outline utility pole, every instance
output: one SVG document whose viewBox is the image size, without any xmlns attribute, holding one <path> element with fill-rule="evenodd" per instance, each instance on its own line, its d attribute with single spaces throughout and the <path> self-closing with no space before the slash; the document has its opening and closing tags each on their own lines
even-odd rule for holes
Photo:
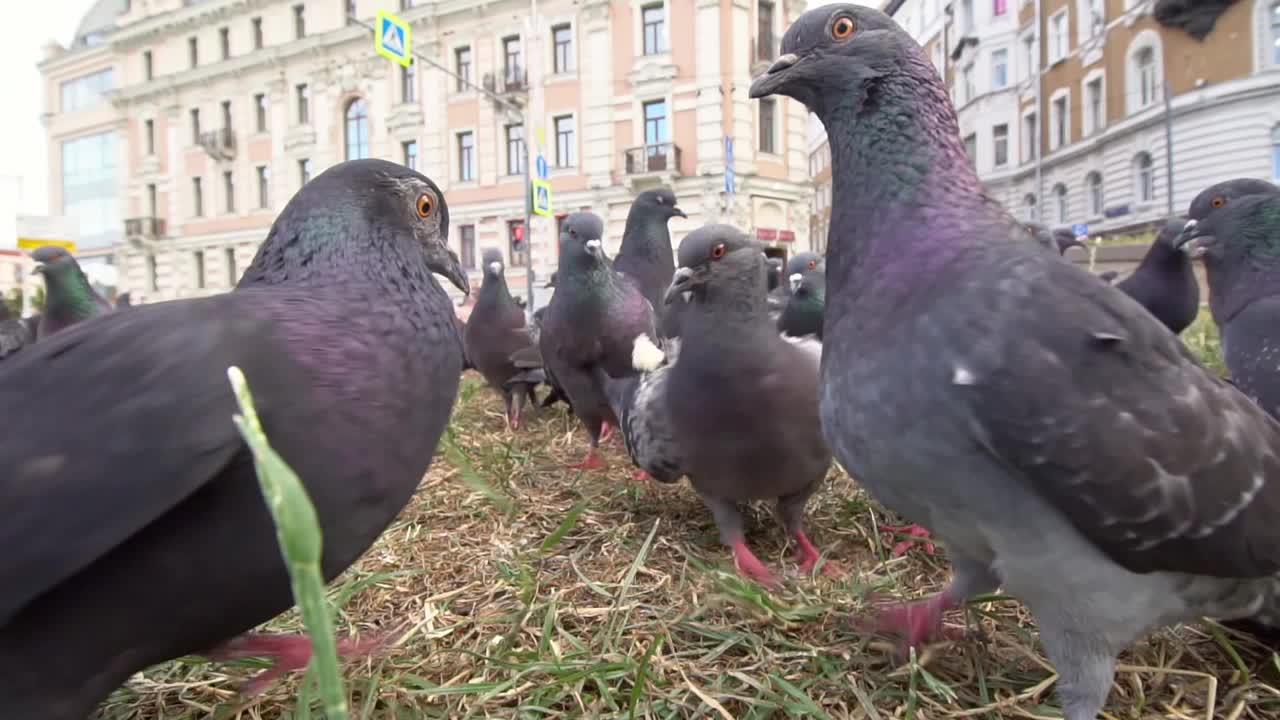
<svg viewBox="0 0 1280 720">
<path fill-rule="evenodd" d="M 1044 198 L 1042 164 L 1043 148 L 1041 143 L 1043 120 L 1042 95 L 1043 73 L 1043 54 L 1042 0 L 1035 0 L 1034 13 L 1034 52 L 1033 56 L 1035 87 L 1035 124 L 1032 130 L 1034 134 L 1028 145 L 1035 149 L 1035 221 L 1040 222 L 1043 218 Z"/>
<path fill-rule="evenodd" d="M 1175 215 L 1174 204 L 1173 138 L 1173 121 L 1172 96 L 1169 83 L 1165 81 L 1163 85 L 1164 94 L 1166 154 L 1167 196 L 1167 211 L 1169 216 Z"/>
<path fill-rule="evenodd" d="M 523 154 L 524 210 L 523 229 L 523 240 L 526 251 L 526 282 L 528 323 L 532 324 L 532 318 L 535 307 L 534 293 L 535 289 L 532 244 L 532 217 L 533 191 L 531 179 L 533 160 L 530 150 L 530 136 L 535 131 L 527 111 L 522 116 L 521 142 Z M 525 65 L 524 71 L 528 79 L 528 66 L 537 62 L 536 49 L 540 47 L 535 36 L 538 30 L 537 0 L 531 0 L 526 45 L 524 49 Z M 533 106 L 533 83 L 528 81 L 526 110 Z M 540 74 L 535 80 L 540 83 Z"/>
</svg>

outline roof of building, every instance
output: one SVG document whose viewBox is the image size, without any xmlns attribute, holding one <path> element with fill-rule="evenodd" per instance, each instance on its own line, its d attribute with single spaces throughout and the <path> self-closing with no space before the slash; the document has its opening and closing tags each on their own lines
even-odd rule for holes
<svg viewBox="0 0 1280 720">
<path fill-rule="evenodd" d="M 77 27 L 71 48 L 79 48 L 93 46 L 101 43 L 106 34 L 115 29 L 116 18 L 128 9 L 128 0 L 96 0 L 82 18 Z"/>
</svg>

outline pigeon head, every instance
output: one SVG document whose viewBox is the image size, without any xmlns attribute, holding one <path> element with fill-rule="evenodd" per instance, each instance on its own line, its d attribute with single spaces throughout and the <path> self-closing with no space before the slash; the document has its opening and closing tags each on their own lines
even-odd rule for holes
<svg viewBox="0 0 1280 720">
<path fill-rule="evenodd" d="M 58 275 L 78 269 L 78 264 L 70 253 L 62 247 L 51 245 L 47 245 L 36 249 L 31 253 L 31 257 L 37 264 L 33 271 L 48 276 L 57 274 Z"/>
<path fill-rule="evenodd" d="M 603 222 L 597 215 L 587 212 L 580 212 L 569 215 L 561 224 L 560 251 L 560 261 L 562 265 L 578 269 L 588 269 L 604 263 L 606 259 L 602 243 L 603 229 Z"/>
<path fill-rule="evenodd" d="M 813 252 L 806 251 L 793 255 L 788 261 L 786 267 L 786 276 L 790 290 L 793 294 L 802 282 L 804 275 L 810 271 L 820 269 L 825 269 L 825 262 L 822 256 Z"/>
<path fill-rule="evenodd" d="M 705 299 L 707 285 L 752 285 L 754 280 L 763 291 L 765 259 L 762 247 L 735 227 L 723 224 L 711 224 L 691 232 L 680 244 L 677 261 L 678 265 L 664 299 L 670 305 L 677 296 L 686 293 L 686 299 L 694 298 Z"/>
<path fill-rule="evenodd" d="M 905 46 L 915 45 L 913 40 L 887 15 L 872 8 L 850 4 L 833 4 L 811 9 L 800 16 L 783 37 L 780 55 L 766 72 L 752 83 L 749 94 L 752 99 L 775 94 L 796 98 L 821 117 L 830 109 L 829 102 L 857 108 L 862 105 L 869 88 L 878 78 L 899 72 L 898 64 Z"/>
<path fill-rule="evenodd" d="M 1066 251 L 1071 247 L 1079 247 L 1084 248 L 1085 246 L 1076 236 L 1073 230 L 1069 228 L 1058 228 L 1052 231 L 1052 237 L 1056 248 L 1059 254 L 1065 255 Z"/>
<path fill-rule="evenodd" d="M 470 285 L 456 254 L 448 248 L 449 212 L 443 193 L 431 179 L 398 163 L 372 158 L 342 162 L 314 177 L 293 196 L 277 218 L 259 252 L 241 280 L 241 285 L 288 282 L 319 274 L 340 274 L 346 277 L 355 263 L 367 263 L 372 248 L 384 262 L 398 258 L 404 263 L 422 262 L 431 271 L 442 275 L 465 294 L 470 294 Z"/>
<path fill-rule="evenodd" d="M 546 288 L 553 288 L 556 286 L 557 276 L 557 272 L 553 271 L 550 275 L 547 281 L 543 287 Z"/>
<path fill-rule="evenodd" d="M 629 214 L 642 213 L 665 221 L 674 216 L 687 218 L 686 213 L 678 207 L 674 192 L 668 188 L 662 187 L 644 191 L 637 196 L 632 204 Z"/>
<path fill-rule="evenodd" d="M 1187 216 L 1190 221 L 1200 222 L 1242 197 L 1259 194 L 1273 194 L 1280 193 L 1280 187 L 1267 181 L 1251 178 L 1239 178 L 1218 183 L 1207 188 L 1196 196 L 1189 207 Z"/>
<path fill-rule="evenodd" d="M 822 307 L 825 303 L 825 268 L 821 266 L 804 272 L 795 283 L 793 290 L 793 297 L 807 304 L 814 304 L 818 307 Z"/>
<path fill-rule="evenodd" d="M 1247 195 L 1230 200 L 1224 200 L 1199 220 L 1193 218 L 1185 223 L 1173 242 L 1194 257 L 1202 258 L 1211 274 L 1216 269 L 1231 270 L 1249 267 L 1260 270 L 1280 270 L 1280 193 Z"/>
<path fill-rule="evenodd" d="M 501 252 L 495 248 L 486 248 L 482 254 L 482 260 L 485 280 L 494 279 L 502 279 L 504 272 L 504 263 Z"/>
</svg>

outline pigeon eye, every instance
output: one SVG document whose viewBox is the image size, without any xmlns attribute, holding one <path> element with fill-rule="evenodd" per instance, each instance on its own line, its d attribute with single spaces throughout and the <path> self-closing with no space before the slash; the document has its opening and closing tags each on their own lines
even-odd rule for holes
<svg viewBox="0 0 1280 720">
<path fill-rule="evenodd" d="M 711 257 L 718 260 L 724 256 L 727 249 L 725 243 L 719 243 L 713 247 L 711 251 Z"/>
<path fill-rule="evenodd" d="M 809 260 L 807 264 L 809 269 L 813 269 L 816 268 L 816 260 Z"/>
<path fill-rule="evenodd" d="M 435 208 L 435 201 L 430 195 L 424 193 L 417 198 L 416 205 L 416 211 L 421 218 L 427 218 L 432 214 Z"/>
<path fill-rule="evenodd" d="M 832 24 L 831 34 L 834 39 L 841 40 L 847 39 L 854 33 L 856 26 L 852 18 L 843 15 Z"/>
<path fill-rule="evenodd" d="M 1215 196 L 1211 201 L 1211 206 L 1216 209 L 1224 207 L 1226 204 L 1226 199 L 1221 196 Z"/>
</svg>

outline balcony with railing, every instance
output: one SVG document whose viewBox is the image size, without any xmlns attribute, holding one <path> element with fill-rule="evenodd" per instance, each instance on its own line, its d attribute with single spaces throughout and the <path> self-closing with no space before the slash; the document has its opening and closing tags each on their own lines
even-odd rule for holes
<svg viewBox="0 0 1280 720">
<path fill-rule="evenodd" d="M 663 173 L 674 174 L 679 174 L 680 170 L 681 150 L 673 142 L 649 144 L 624 150 L 624 170 L 626 175 L 633 176 Z"/>
<path fill-rule="evenodd" d="M 163 237 L 165 233 L 165 222 L 163 218 L 153 217 L 135 217 L 124 220 L 126 238 L 153 240 Z"/>
<path fill-rule="evenodd" d="M 528 91 L 529 87 L 527 72 L 522 68 L 518 66 L 506 67 L 502 74 L 502 83 L 501 92 L 508 93 L 523 93 Z"/>
<path fill-rule="evenodd" d="M 199 144 L 210 156 L 217 160 L 223 161 L 232 159 L 235 155 L 235 135 L 229 127 L 200 133 Z"/>
</svg>

